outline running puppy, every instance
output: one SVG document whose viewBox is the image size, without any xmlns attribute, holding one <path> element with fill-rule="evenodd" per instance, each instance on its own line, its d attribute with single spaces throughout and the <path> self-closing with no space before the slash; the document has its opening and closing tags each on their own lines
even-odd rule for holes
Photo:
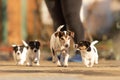
<svg viewBox="0 0 120 80">
<path fill-rule="evenodd" d="M 74 33 L 70 31 L 61 31 L 61 30 L 64 26 L 65 25 L 60 25 L 62 26 L 58 27 L 57 31 L 52 34 L 51 36 L 50 43 L 50 47 L 52 54 L 52 61 L 55 62 L 57 61 L 57 66 L 63 66 L 67 67 L 68 65 L 69 51 L 71 37 L 74 37 Z M 60 52 L 60 60 L 58 59 L 57 52 Z"/>
<path fill-rule="evenodd" d="M 98 64 L 98 53 L 96 47 L 94 45 L 99 42 L 96 40 L 90 43 L 89 41 L 80 41 L 77 46 L 77 47 L 80 51 L 81 53 L 82 59 L 84 63 L 87 67 L 93 67 L 94 63 L 97 64 Z"/>
<path fill-rule="evenodd" d="M 34 41 L 29 41 L 27 44 L 26 42 L 22 40 L 23 44 L 28 48 L 27 51 L 26 58 L 26 62 L 28 66 L 32 66 L 32 62 L 33 62 L 37 65 L 41 65 L 39 64 L 40 58 L 40 42 L 36 40 Z"/>
</svg>

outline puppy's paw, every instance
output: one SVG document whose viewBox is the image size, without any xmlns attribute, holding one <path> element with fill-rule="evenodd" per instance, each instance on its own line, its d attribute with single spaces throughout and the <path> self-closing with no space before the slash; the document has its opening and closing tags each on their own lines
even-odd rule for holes
<svg viewBox="0 0 120 80">
<path fill-rule="evenodd" d="M 64 67 L 68 67 L 68 65 L 64 65 Z"/>
<path fill-rule="evenodd" d="M 57 67 L 62 67 L 62 65 L 57 65 Z"/>
<path fill-rule="evenodd" d="M 54 60 L 51 61 L 54 63 L 56 63 L 56 61 Z"/>
<path fill-rule="evenodd" d="M 35 60 L 34 63 L 37 64 L 38 62 L 39 61 Z"/>
<path fill-rule="evenodd" d="M 57 67 L 62 67 L 61 63 L 58 61 L 57 63 Z"/>
<path fill-rule="evenodd" d="M 26 66 L 32 66 L 32 64 L 28 63 L 27 62 Z"/>
<path fill-rule="evenodd" d="M 39 66 L 40 65 L 37 61 L 36 65 Z"/>
<path fill-rule="evenodd" d="M 57 62 L 55 58 L 53 56 L 52 61 L 54 63 L 56 63 Z"/>
<path fill-rule="evenodd" d="M 64 67 L 68 67 L 68 63 L 64 63 L 63 66 Z"/>
<path fill-rule="evenodd" d="M 24 65 L 24 62 L 20 61 L 19 63 L 18 61 L 18 65 Z"/>
<path fill-rule="evenodd" d="M 89 64 L 85 64 L 86 67 L 90 67 L 90 65 Z"/>
<path fill-rule="evenodd" d="M 96 61 L 95 64 L 98 64 L 98 61 Z"/>
</svg>

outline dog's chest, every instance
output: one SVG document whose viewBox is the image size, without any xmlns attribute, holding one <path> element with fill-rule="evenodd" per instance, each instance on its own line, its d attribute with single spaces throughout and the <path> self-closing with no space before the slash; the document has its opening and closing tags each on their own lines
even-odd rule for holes
<svg viewBox="0 0 120 80">
<path fill-rule="evenodd" d="M 34 59 L 36 57 L 37 53 L 36 51 L 36 53 L 31 50 L 29 50 L 28 53 L 28 57 L 32 59 Z"/>
<path fill-rule="evenodd" d="M 81 53 L 82 57 L 86 58 L 87 59 L 93 58 L 92 57 L 93 55 L 91 51 L 87 52 L 89 51 L 84 51 L 82 52 Z"/>
<path fill-rule="evenodd" d="M 16 59 L 18 62 L 21 58 L 21 55 L 16 55 Z"/>
</svg>

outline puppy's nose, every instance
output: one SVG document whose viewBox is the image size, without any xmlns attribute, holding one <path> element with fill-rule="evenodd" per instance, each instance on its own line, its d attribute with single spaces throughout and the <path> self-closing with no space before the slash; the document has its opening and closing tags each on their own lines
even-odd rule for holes
<svg viewBox="0 0 120 80">
<path fill-rule="evenodd" d="M 19 51 L 17 54 L 18 55 L 20 55 Z"/>
<path fill-rule="evenodd" d="M 66 48 L 70 46 L 68 45 L 67 43 L 65 46 Z"/>
<path fill-rule="evenodd" d="M 37 50 L 34 50 L 34 52 L 37 52 Z"/>
</svg>

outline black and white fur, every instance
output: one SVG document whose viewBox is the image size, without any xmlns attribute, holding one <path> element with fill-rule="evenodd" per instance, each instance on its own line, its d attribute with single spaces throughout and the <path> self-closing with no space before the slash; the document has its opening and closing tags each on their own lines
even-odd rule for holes
<svg viewBox="0 0 120 80">
<path fill-rule="evenodd" d="M 13 49 L 13 57 L 16 63 L 16 65 L 23 65 L 26 60 L 26 56 L 27 48 L 23 45 L 12 45 Z"/>
<path fill-rule="evenodd" d="M 26 62 L 28 66 L 32 66 L 33 61 L 36 65 L 40 65 L 40 42 L 36 40 L 34 41 L 30 41 L 27 43 L 23 40 L 22 39 L 23 44 L 28 48 L 27 51 L 26 58 Z"/>
<path fill-rule="evenodd" d="M 71 37 L 75 36 L 74 35 L 74 33 L 70 31 L 61 31 L 61 29 L 65 26 L 63 25 L 62 25 L 58 27 L 57 31 L 52 34 L 51 36 L 50 43 L 50 47 L 52 54 L 52 61 L 55 62 L 57 61 L 57 66 L 63 66 L 67 67 L 68 65 L 69 51 Z M 60 52 L 61 53 L 60 56 L 60 61 L 58 58 L 57 53 Z"/>
<path fill-rule="evenodd" d="M 96 40 L 94 41 L 91 42 L 91 43 L 88 41 L 80 41 L 78 44 L 78 49 L 80 50 L 82 58 L 83 61 L 87 68 L 88 67 L 93 67 L 94 63 L 97 64 L 98 64 L 98 52 L 95 46 L 94 45 L 99 42 Z"/>
</svg>

